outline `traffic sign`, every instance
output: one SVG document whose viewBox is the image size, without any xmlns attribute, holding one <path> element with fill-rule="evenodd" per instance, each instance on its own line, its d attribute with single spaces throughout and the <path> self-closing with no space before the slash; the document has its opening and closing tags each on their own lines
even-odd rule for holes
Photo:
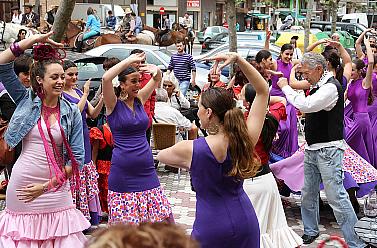
<svg viewBox="0 0 377 248">
<path fill-rule="evenodd" d="M 160 7 L 159 12 L 160 10 L 160 15 L 162 15 L 166 12 L 165 11 L 164 7 Z"/>
</svg>

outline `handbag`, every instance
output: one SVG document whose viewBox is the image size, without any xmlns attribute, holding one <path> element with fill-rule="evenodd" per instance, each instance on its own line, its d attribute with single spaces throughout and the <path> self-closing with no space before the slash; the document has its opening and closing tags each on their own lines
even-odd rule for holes
<svg viewBox="0 0 377 248">
<path fill-rule="evenodd" d="M 194 112 L 192 108 L 182 108 L 180 101 L 177 95 L 175 95 L 176 100 L 180 108 L 178 109 L 183 116 L 184 116 L 191 121 L 191 122 L 196 120 L 198 118 L 196 114 Z"/>
<path fill-rule="evenodd" d="M 3 166 L 11 165 L 14 163 L 15 159 L 15 153 L 14 149 L 9 149 L 7 144 L 4 139 L 4 135 L 6 131 L 9 124 L 8 121 L 3 120 L 1 117 L 1 111 L 0 113 L 0 165 Z"/>
</svg>

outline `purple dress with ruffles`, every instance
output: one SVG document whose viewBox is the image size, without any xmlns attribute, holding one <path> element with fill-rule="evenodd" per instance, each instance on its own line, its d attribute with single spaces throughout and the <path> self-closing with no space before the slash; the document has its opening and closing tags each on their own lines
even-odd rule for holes
<svg viewBox="0 0 377 248">
<path fill-rule="evenodd" d="M 98 179 L 99 176 L 97 172 L 96 167 L 92 161 L 91 155 L 91 147 L 89 135 L 89 131 L 86 120 L 88 106 L 87 102 L 81 114 L 82 115 L 83 131 L 84 144 L 85 152 L 85 156 L 83 168 L 80 172 L 80 185 L 79 189 L 72 192 L 74 202 L 79 210 L 90 220 L 93 225 L 98 225 L 101 214 L 101 210 L 99 198 Z M 74 97 L 64 92 L 63 93 L 63 97 L 73 104 L 78 104 L 80 99 Z M 79 89 L 75 89 L 76 92 L 81 98 L 83 94 Z"/>
<path fill-rule="evenodd" d="M 118 99 L 113 112 L 107 116 L 108 122 L 113 135 L 114 145 L 112 156 L 110 172 L 108 179 L 109 191 L 108 190 L 109 224 L 120 223 L 127 223 L 138 224 L 142 222 L 156 222 L 163 221 L 169 218 L 171 214 L 171 210 L 170 205 L 160 185 L 154 165 L 153 156 L 145 134 L 149 124 L 149 120 L 144 108 L 139 99 L 135 99 L 134 104 L 134 111 L 124 102 Z"/>
<path fill-rule="evenodd" d="M 352 119 L 346 116 L 344 118 L 344 125 L 345 139 L 349 146 L 354 150 L 367 161 L 375 167 L 377 166 L 376 161 L 377 154 L 376 153 L 377 149 L 375 148 L 372 136 L 372 130 L 371 123 L 369 118 L 367 105 L 369 93 L 370 89 L 364 89 L 362 85 L 363 79 L 353 80 L 349 85 L 347 95 L 349 100 L 352 107 L 353 117 Z"/>
<path fill-rule="evenodd" d="M 280 156 L 285 158 L 293 155 L 298 148 L 298 140 L 297 117 L 297 113 L 295 108 L 291 103 L 287 103 L 286 109 L 287 115 L 287 120 L 279 122 L 278 135 L 280 138 L 273 142 L 272 152 Z M 279 59 L 277 62 L 277 71 L 283 72 L 283 76 L 289 80 L 291 71 L 293 66 L 292 63 L 287 64 Z M 279 77 L 274 75 L 271 77 L 272 83 L 270 94 L 272 96 L 278 96 L 285 97 L 285 95 L 277 84 Z"/>
</svg>

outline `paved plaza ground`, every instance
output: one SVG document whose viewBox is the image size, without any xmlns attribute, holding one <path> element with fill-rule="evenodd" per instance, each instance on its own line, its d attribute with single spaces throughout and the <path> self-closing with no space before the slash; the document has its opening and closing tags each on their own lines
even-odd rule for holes
<svg viewBox="0 0 377 248">
<path fill-rule="evenodd" d="M 165 171 L 162 166 L 159 166 L 158 173 L 162 186 L 163 186 L 172 206 L 176 223 L 180 225 L 186 229 L 188 233 L 191 233 L 192 227 L 195 217 L 195 193 L 191 189 L 189 175 L 189 173 L 185 171 L 182 172 L 179 181 L 178 179 L 178 175 Z M 342 236 L 340 228 L 337 224 L 331 208 L 327 203 L 324 192 L 321 192 L 321 197 L 325 204 L 324 208 L 320 213 L 320 236 L 313 244 L 304 247 L 316 248 L 320 241 L 327 238 L 332 235 Z M 289 226 L 298 234 L 302 237 L 303 231 L 303 227 L 301 218 L 300 207 L 301 201 L 300 196 L 291 194 L 288 198 L 284 197 L 285 202 L 287 203 L 284 209 Z M 333 243 L 326 246 L 327 247 L 343 247 L 338 244 Z M 362 204 L 362 198 L 358 201 Z"/>
</svg>

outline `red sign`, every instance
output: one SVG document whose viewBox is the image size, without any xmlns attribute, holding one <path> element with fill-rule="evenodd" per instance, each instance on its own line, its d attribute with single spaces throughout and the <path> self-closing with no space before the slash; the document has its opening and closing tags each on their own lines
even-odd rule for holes
<svg viewBox="0 0 377 248">
<path fill-rule="evenodd" d="M 187 7 L 200 7 L 200 0 L 187 0 Z"/>
<path fill-rule="evenodd" d="M 160 10 L 160 15 L 162 15 L 166 12 L 165 11 L 164 7 L 160 7 L 159 12 Z"/>
</svg>

